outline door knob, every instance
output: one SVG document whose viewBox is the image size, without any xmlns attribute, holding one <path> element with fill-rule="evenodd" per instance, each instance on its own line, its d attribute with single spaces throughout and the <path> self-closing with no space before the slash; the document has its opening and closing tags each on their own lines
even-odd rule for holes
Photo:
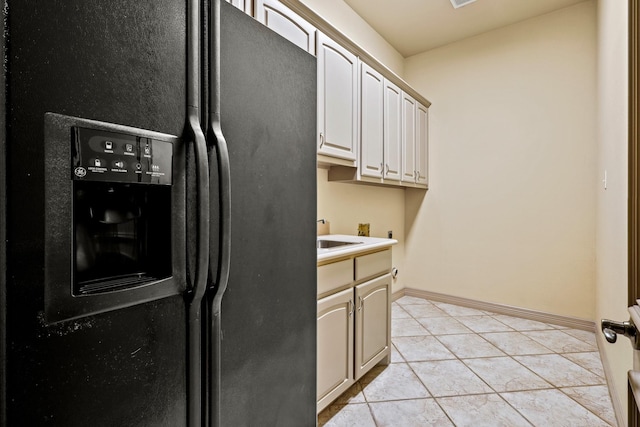
<svg viewBox="0 0 640 427">
<path fill-rule="evenodd" d="M 632 321 L 618 322 L 606 319 L 601 319 L 601 329 L 606 339 L 610 343 L 615 343 L 617 340 L 617 334 L 621 334 L 632 340 L 632 346 L 637 350 L 639 347 L 638 331 Z"/>
</svg>

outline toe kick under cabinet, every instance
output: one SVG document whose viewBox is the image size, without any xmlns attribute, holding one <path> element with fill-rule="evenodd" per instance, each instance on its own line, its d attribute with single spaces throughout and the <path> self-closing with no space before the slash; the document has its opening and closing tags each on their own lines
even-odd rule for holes
<svg viewBox="0 0 640 427">
<path fill-rule="evenodd" d="M 390 360 L 391 330 L 391 249 L 387 248 L 376 252 L 353 255 L 318 266 L 317 339 L 318 348 L 317 361 L 317 411 L 320 412 L 378 363 L 388 364 Z"/>
</svg>

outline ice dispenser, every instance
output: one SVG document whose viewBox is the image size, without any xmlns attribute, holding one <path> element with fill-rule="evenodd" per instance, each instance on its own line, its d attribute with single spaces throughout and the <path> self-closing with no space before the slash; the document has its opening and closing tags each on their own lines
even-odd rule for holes
<svg viewBox="0 0 640 427">
<path fill-rule="evenodd" d="M 48 323 L 119 308 L 180 293 L 185 289 L 184 244 L 184 189 L 183 156 L 178 138 L 172 136 L 128 127 L 52 114 L 47 114 L 45 121 L 45 149 L 47 157 L 45 190 L 46 194 L 45 287 L 45 316 Z M 70 168 L 54 167 L 66 163 Z"/>
</svg>

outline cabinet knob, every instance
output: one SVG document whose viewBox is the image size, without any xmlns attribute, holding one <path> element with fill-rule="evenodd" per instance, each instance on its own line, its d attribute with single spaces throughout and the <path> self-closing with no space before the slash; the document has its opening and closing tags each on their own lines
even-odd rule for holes
<svg viewBox="0 0 640 427">
<path fill-rule="evenodd" d="M 320 136 L 320 144 L 319 148 L 322 148 L 324 144 L 324 142 L 325 142 L 323 133 L 321 131 Z"/>
<path fill-rule="evenodd" d="M 382 163 L 380 163 L 380 170 L 381 176 L 385 177 L 384 176 L 384 164 Z"/>
</svg>

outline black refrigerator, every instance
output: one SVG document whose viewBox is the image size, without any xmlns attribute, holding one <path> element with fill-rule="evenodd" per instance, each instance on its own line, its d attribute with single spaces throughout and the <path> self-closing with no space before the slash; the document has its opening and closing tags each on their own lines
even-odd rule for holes
<svg viewBox="0 0 640 427">
<path fill-rule="evenodd" d="M 3 101 L 0 121 L 0 426 L 316 426 L 316 59 L 224 1 L 203 0 L 7 0 L 3 10 Z"/>
</svg>

